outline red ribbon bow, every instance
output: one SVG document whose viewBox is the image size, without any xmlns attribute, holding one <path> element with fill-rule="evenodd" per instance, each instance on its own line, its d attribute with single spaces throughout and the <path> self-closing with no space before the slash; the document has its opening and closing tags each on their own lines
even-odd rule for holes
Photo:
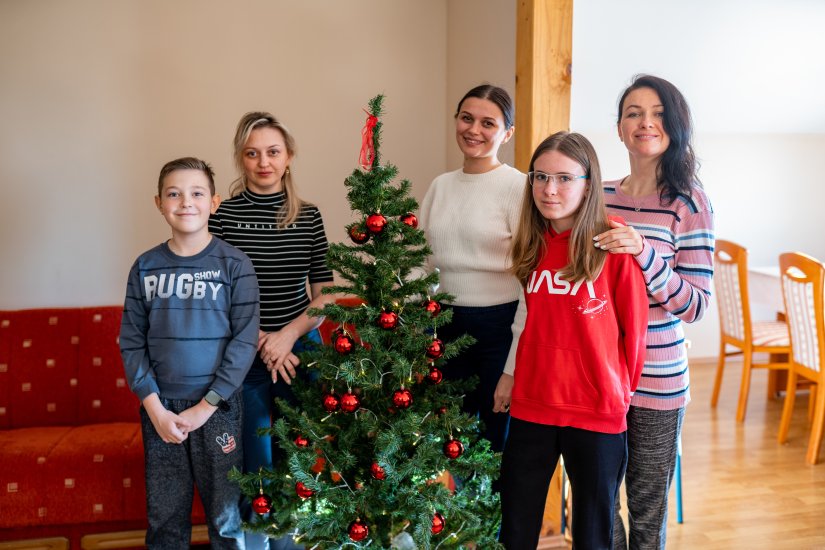
<svg viewBox="0 0 825 550">
<path fill-rule="evenodd" d="M 369 171 L 372 167 L 375 157 L 375 152 L 373 140 L 373 136 L 374 128 L 378 122 L 378 117 L 368 113 L 368 116 L 364 127 L 362 130 L 362 144 L 359 157 L 359 163 L 362 169 Z"/>
</svg>

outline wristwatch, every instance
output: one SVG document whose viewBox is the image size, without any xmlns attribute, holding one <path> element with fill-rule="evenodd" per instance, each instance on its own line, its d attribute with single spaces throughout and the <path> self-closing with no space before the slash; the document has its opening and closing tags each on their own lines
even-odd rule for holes
<svg viewBox="0 0 825 550">
<path fill-rule="evenodd" d="M 204 395 L 204 400 L 209 404 L 213 406 L 221 408 L 223 410 L 229 410 L 229 405 L 218 393 L 213 390 L 209 390 L 205 396 Z"/>
</svg>

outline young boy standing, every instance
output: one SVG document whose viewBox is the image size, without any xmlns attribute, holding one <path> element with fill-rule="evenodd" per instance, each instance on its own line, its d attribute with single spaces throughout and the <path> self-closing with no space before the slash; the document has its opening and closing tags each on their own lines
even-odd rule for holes
<svg viewBox="0 0 825 550">
<path fill-rule="evenodd" d="M 256 355 L 258 338 L 259 302 L 257 280 L 252 263 L 244 253 L 208 233 L 208 217 L 220 204 L 211 167 L 199 159 L 187 157 L 169 162 L 161 169 L 155 203 L 172 230 L 172 238 L 139 256 L 130 270 L 119 341 L 126 374 L 131 388 L 142 402 L 141 417 L 146 469 L 147 506 L 149 525 L 145 541 L 149 549 L 189 549 L 191 528 L 190 519 L 194 484 L 200 493 L 207 518 L 211 548 L 244 548 L 238 507 L 241 497 L 239 486 L 226 478 L 233 466 L 242 469 L 242 406 L 239 388 Z"/>
</svg>

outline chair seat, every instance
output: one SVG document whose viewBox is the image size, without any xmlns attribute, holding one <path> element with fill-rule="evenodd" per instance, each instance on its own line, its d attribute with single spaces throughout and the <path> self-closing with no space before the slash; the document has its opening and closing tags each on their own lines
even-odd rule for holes
<svg viewBox="0 0 825 550">
<path fill-rule="evenodd" d="M 789 346 L 790 344 L 788 328 L 787 323 L 780 321 L 757 321 L 752 323 L 752 342 L 754 346 Z"/>
</svg>

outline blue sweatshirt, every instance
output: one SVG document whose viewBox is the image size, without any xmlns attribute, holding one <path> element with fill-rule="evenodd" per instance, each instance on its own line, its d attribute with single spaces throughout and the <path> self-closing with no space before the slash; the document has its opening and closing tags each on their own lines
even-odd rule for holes
<svg viewBox="0 0 825 550">
<path fill-rule="evenodd" d="M 120 333 L 120 345 L 126 376 L 132 390 L 141 401 L 154 392 L 161 398 L 199 400 L 211 389 L 227 400 L 240 387 L 257 351 L 259 314 L 259 300 L 257 278 L 250 260 L 244 253 L 214 236 L 205 249 L 196 255 L 187 257 L 176 256 L 165 242 L 139 256 L 130 270 Z"/>
</svg>

